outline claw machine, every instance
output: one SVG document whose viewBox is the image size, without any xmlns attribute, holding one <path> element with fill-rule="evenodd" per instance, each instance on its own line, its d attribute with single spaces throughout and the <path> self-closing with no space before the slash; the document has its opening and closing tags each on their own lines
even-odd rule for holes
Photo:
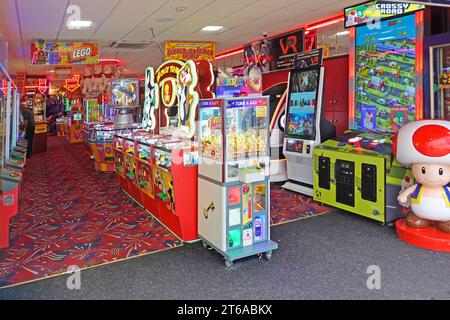
<svg viewBox="0 0 450 320">
<path fill-rule="evenodd" d="M 235 260 L 249 256 L 265 253 L 266 258 L 270 259 L 273 250 L 277 249 L 278 244 L 270 240 L 270 175 L 269 164 L 270 160 L 269 147 L 269 97 L 248 97 L 240 98 L 200 100 L 199 113 L 198 142 L 199 147 L 198 186 L 198 233 L 205 247 L 210 246 L 225 257 L 225 266 L 231 267 Z"/>
</svg>

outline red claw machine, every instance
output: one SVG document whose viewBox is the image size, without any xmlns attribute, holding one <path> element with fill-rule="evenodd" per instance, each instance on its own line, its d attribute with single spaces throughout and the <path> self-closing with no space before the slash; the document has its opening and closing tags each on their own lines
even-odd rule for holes
<svg viewBox="0 0 450 320">
<path fill-rule="evenodd" d="M 270 240 L 270 178 L 269 165 L 270 160 L 269 147 L 269 98 L 260 96 L 258 97 L 202 100 L 199 104 L 199 120 L 198 135 L 199 143 L 198 208 L 198 233 L 205 247 L 209 246 L 225 257 L 226 267 L 232 267 L 235 260 L 254 255 L 264 253 L 267 260 L 271 259 L 272 251 L 278 248 L 278 244 Z"/>
</svg>

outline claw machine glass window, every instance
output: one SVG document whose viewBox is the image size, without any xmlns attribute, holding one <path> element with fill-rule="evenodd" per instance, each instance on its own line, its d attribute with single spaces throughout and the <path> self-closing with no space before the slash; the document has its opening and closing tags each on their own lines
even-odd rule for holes
<svg viewBox="0 0 450 320">
<path fill-rule="evenodd" d="M 441 119 L 450 120 L 450 43 L 430 48 L 432 51 L 431 60 L 432 58 L 432 69 L 431 76 L 432 80 L 431 103 L 431 117 L 435 119 Z"/>
</svg>

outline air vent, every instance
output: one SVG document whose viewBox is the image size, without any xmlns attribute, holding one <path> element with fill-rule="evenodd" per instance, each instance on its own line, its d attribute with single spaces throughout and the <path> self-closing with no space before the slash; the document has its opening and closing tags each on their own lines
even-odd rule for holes
<svg viewBox="0 0 450 320">
<path fill-rule="evenodd" d="M 136 49 L 136 50 L 149 48 L 148 47 L 154 42 L 152 41 L 124 41 L 119 40 L 115 41 L 112 41 L 105 46 L 105 47 L 109 48 L 122 49 L 128 49 L 126 50 L 132 49 Z"/>
</svg>

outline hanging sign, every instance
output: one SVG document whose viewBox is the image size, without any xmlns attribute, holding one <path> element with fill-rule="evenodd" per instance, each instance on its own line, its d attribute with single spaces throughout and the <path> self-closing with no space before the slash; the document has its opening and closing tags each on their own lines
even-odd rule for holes
<svg viewBox="0 0 450 320">
<path fill-rule="evenodd" d="M 68 79 L 65 80 L 65 84 L 63 87 L 68 90 L 68 91 L 73 92 L 79 88 L 81 87 L 80 78 L 80 74 L 74 74 L 72 78 Z"/>
<path fill-rule="evenodd" d="M 203 60 L 210 60 L 215 59 L 216 46 L 215 42 L 203 42 L 181 41 L 169 41 L 165 43 L 164 50 L 165 60 Z"/>
<path fill-rule="evenodd" d="M 298 53 L 295 57 L 294 64 L 294 68 L 297 69 L 302 69 L 317 65 L 321 65 L 322 64 L 323 56 L 323 50 L 324 49 L 321 48 L 317 49 L 305 52 Z"/>
<path fill-rule="evenodd" d="M 260 69 L 260 72 L 264 73 L 284 69 L 292 69 L 294 58 L 296 53 L 304 51 L 304 29 L 300 29 L 295 31 L 279 36 L 248 44 L 244 46 L 244 76 L 250 72 L 254 68 Z"/>
<path fill-rule="evenodd" d="M 156 126 L 155 110 L 159 108 L 159 90 L 158 85 L 155 81 L 155 72 L 153 67 L 149 67 L 146 69 L 145 86 L 145 98 L 144 103 L 142 125 L 143 129 L 147 131 L 154 130 Z"/>
<path fill-rule="evenodd" d="M 99 53 L 98 42 L 64 42 L 48 41 L 41 39 L 31 42 L 30 58 L 32 65 L 57 65 L 80 64 L 97 64 L 99 59 Z"/>
<path fill-rule="evenodd" d="M 376 21 L 398 15 L 402 15 L 426 8 L 425 6 L 420 4 L 404 3 L 389 1 L 370 1 L 356 6 L 348 7 L 344 9 L 345 21 L 345 28 L 356 26 L 363 24 L 370 24 Z"/>
</svg>

